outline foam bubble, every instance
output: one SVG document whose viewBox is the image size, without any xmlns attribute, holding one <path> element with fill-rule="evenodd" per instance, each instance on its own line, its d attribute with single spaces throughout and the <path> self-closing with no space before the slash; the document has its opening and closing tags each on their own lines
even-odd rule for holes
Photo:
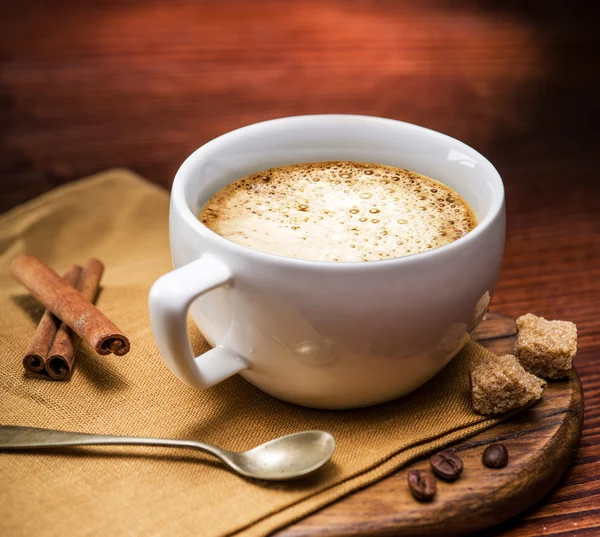
<svg viewBox="0 0 600 537">
<path fill-rule="evenodd" d="M 198 217 L 206 226 L 229 240 L 254 249 L 284 256 L 323 261 L 369 261 L 410 255 L 443 246 L 463 236 L 476 226 L 476 219 L 470 208 L 456 192 L 434 180 L 409 171 L 380 165 L 350 162 L 326 162 L 292 165 L 264 171 L 241 179 L 224 188 L 209 200 Z"/>
</svg>

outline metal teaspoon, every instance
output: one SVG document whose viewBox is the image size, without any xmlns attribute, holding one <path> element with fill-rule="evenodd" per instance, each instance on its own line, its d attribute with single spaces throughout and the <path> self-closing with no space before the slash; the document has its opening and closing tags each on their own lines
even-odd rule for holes
<svg viewBox="0 0 600 537">
<path fill-rule="evenodd" d="M 313 472 L 325 464 L 331 457 L 335 448 L 335 439 L 331 434 L 324 431 L 303 431 L 274 439 L 245 452 L 234 452 L 196 441 L 92 434 L 37 428 L 14 426 L 0 426 L 0 449 L 45 448 L 67 446 L 98 445 L 135 445 L 175 447 L 199 449 L 215 456 L 239 474 L 247 477 L 274 481 L 298 478 Z"/>
</svg>

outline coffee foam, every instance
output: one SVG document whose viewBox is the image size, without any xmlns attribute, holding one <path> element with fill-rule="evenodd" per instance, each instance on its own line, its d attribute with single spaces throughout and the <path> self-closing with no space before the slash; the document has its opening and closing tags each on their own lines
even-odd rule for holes
<svg viewBox="0 0 600 537">
<path fill-rule="evenodd" d="M 292 165 L 268 170 L 248 176 L 229 185 L 214 195 L 204 207 L 199 218 L 210 229 L 229 240 L 252 249 L 288 257 L 312 260 L 342 262 L 371 261 L 407 256 L 443 246 L 463 236 L 477 226 L 475 216 L 466 202 L 450 188 L 434 180 L 410 171 L 383 165 L 352 162 L 320 162 Z"/>
</svg>

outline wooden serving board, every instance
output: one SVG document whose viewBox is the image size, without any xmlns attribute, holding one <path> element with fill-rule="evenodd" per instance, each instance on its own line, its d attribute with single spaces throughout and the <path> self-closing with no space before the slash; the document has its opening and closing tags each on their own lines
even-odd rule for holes
<svg viewBox="0 0 600 537">
<path fill-rule="evenodd" d="M 542 400 L 530 409 L 488 430 L 471 437 L 454 445 L 464 462 L 464 470 L 460 479 L 451 484 L 438 480 L 438 490 L 435 500 L 427 505 L 413 499 L 407 488 L 406 476 L 409 469 L 429 469 L 428 459 L 418 460 L 384 479 L 337 502 L 277 533 L 277 537 L 405 536 L 409 535 L 432 536 L 463 535 L 492 526 L 513 516 L 535 503 L 553 488 L 572 462 L 581 435 L 583 420 L 583 397 L 581 383 L 575 369 L 566 380 L 549 382 Z M 516 325 L 512 319 L 491 312 L 486 315 L 473 338 L 493 352 L 502 354 L 511 353 L 516 337 Z M 503 469 L 491 470 L 481 464 L 481 456 L 486 444 L 503 442 L 509 451 L 509 464 Z"/>
</svg>

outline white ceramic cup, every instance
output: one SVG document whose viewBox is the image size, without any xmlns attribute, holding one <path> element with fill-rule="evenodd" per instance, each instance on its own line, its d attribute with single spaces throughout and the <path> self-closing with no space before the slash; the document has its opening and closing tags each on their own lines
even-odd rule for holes
<svg viewBox="0 0 600 537">
<path fill-rule="evenodd" d="M 175 270 L 157 279 L 149 294 L 150 319 L 158 347 L 168 367 L 182 381 L 195 388 L 206 389 L 237 373 L 268 394 L 289 402 L 317 408 L 345 408 L 371 405 L 396 398 L 416 389 L 441 370 L 463 346 L 484 313 L 497 281 L 503 252 L 505 232 L 504 190 L 501 178 L 490 162 L 472 148 L 448 136 L 414 125 L 388 119 L 346 115 L 316 115 L 278 119 L 248 126 L 221 136 L 198 149 L 183 163 L 174 180 L 170 208 L 170 243 Z M 256 251 L 231 242 L 208 229 L 196 217 L 209 198 L 226 185 L 249 174 L 270 168 L 296 163 L 334 160 L 370 162 L 405 168 L 436 179 L 458 192 L 473 208 L 479 225 L 465 236 L 441 248 L 401 258 L 371 262 L 341 263 L 299 260 Z M 185 323 L 188 310 L 213 349 L 198 357 L 193 356 Z"/>
</svg>

